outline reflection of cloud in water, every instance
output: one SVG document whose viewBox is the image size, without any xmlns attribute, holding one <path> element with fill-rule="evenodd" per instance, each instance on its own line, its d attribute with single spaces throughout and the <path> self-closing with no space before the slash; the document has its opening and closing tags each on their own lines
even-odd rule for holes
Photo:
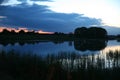
<svg viewBox="0 0 120 80">
<path fill-rule="evenodd" d="M 30 43 L 21 43 L 21 44 L 17 42 L 18 43 L 11 44 L 9 43 L 5 44 L 5 46 L 1 44 L 0 45 L 0 51 L 3 51 L 8 52 L 12 50 L 14 50 L 14 51 L 22 54 L 27 53 L 32 54 L 30 53 L 39 55 L 44 56 L 46 56 L 48 54 L 54 54 L 56 55 L 60 52 L 74 52 L 81 55 L 89 55 L 94 54 L 98 55 L 99 53 L 99 51 L 103 53 L 103 52 L 105 53 L 110 50 L 113 50 L 120 49 L 119 43 L 113 40 L 114 41 L 108 41 L 107 47 L 101 51 L 100 50 L 94 51 L 87 50 L 83 51 L 79 51 L 74 48 L 74 45 L 70 46 L 69 47 L 69 42 L 64 42 L 59 44 L 55 44 L 52 42 L 40 42 L 34 43 L 36 42 Z"/>
<path fill-rule="evenodd" d="M 120 46 L 118 45 L 114 46 L 108 46 L 103 50 L 99 52 L 104 53 L 108 53 L 109 51 L 113 51 L 113 52 L 117 50 L 120 51 Z"/>
<path fill-rule="evenodd" d="M 106 48 L 100 51 L 100 54 L 96 54 L 88 55 L 90 54 L 82 55 L 77 55 L 74 57 L 75 56 L 71 56 L 71 58 L 63 59 L 59 60 L 62 61 L 63 67 L 67 69 L 77 69 L 78 67 L 82 68 L 84 67 L 86 69 L 91 67 L 91 66 L 95 68 L 107 69 L 114 68 L 119 68 L 120 66 L 120 52 L 116 53 L 116 51 L 120 51 L 120 46 L 107 46 Z M 110 51 L 112 51 L 112 54 L 110 54 Z"/>
<path fill-rule="evenodd" d="M 116 54 L 117 56 L 116 51 L 120 51 L 120 46 L 118 45 L 111 45 L 113 46 L 108 46 L 103 50 L 101 50 L 99 55 L 96 55 L 96 59 L 98 56 L 102 59 L 100 60 L 104 60 L 105 62 L 105 68 L 110 68 L 114 67 L 116 62 L 115 60 L 115 56 Z M 110 57 L 111 53 L 110 55 L 110 51 L 112 51 L 112 57 Z M 119 56 L 116 57 L 119 59 Z M 119 65 L 120 65 L 120 63 L 118 63 Z M 118 54 L 119 54 L 119 53 L 118 52 Z M 120 66 L 119 66 L 119 67 L 120 67 Z"/>
<path fill-rule="evenodd" d="M 107 54 L 110 50 L 114 52 L 115 50 L 119 50 L 120 52 L 120 47 L 119 43 L 118 42 L 112 41 L 108 41 L 109 43 L 106 48 L 102 49 L 104 50 L 92 51 L 88 50 L 84 51 L 78 51 L 74 49 L 74 45 L 69 47 L 68 42 L 64 42 L 60 44 L 55 44 L 52 42 L 45 42 L 33 43 L 29 44 L 31 43 L 25 43 L 22 45 L 18 44 L 20 43 L 15 43 L 12 45 L 13 44 L 8 44 L 5 46 L 0 44 L 0 51 L 11 52 L 9 51 L 14 50 L 15 53 L 20 53 L 21 55 L 26 53 L 27 54 L 34 54 L 39 55 L 43 57 L 47 56 L 48 54 L 50 55 L 54 54 L 52 55 L 57 56 L 61 55 L 58 53 L 63 53 L 63 55 L 61 56 L 59 61 L 62 61 L 63 67 L 68 67 L 72 68 L 71 67 L 75 68 L 79 67 L 77 66 L 78 64 L 80 68 L 81 67 L 85 67 L 85 68 L 89 67 L 89 65 L 105 68 L 112 68 L 112 67 L 114 64 L 115 63 L 113 59 L 114 59 L 114 55 L 112 58 L 108 58 L 110 57 L 109 54 Z M 71 57 L 69 59 L 69 55 L 70 53 Z M 103 66 L 99 66 L 98 62 L 99 63 L 101 63 L 99 64 Z M 66 55 L 66 58 L 63 57 Z M 74 53 L 76 54 L 72 54 L 72 52 Z M 115 65 L 115 66 L 116 67 L 118 65 Z M 116 44 L 112 44 L 114 43 Z M 116 43 L 118 43 L 117 45 Z M 61 58 L 62 57 L 64 58 Z M 84 62 L 85 61 L 87 62 Z M 87 64 L 84 64 L 85 63 Z M 120 63 L 119 64 L 120 66 Z"/>
<path fill-rule="evenodd" d="M 115 46 L 120 45 L 120 42 L 118 42 L 115 40 L 109 40 L 107 44 L 109 46 Z"/>
</svg>

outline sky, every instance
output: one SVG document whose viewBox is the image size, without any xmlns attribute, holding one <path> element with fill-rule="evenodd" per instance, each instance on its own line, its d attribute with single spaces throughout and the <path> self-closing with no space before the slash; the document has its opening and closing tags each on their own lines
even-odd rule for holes
<svg viewBox="0 0 120 80">
<path fill-rule="evenodd" d="M 54 32 L 73 32 L 75 28 L 84 26 L 85 27 L 89 27 L 94 26 L 101 27 L 105 28 L 108 32 L 110 34 L 120 34 L 120 8 L 119 10 L 120 4 L 120 0 L 0 0 L 0 28 L 7 27 L 20 29 L 18 28 L 24 28 L 38 30 Z"/>
</svg>

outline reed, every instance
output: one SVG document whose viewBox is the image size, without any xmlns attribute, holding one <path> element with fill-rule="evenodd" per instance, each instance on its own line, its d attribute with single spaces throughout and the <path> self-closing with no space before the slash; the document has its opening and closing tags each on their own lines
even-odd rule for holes
<svg viewBox="0 0 120 80">
<path fill-rule="evenodd" d="M 98 55 L 93 54 L 91 55 L 79 55 L 78 53 L 74 52 L 60 52 L 56 55 L 52 54 L 51 56 L 50 54 L 43 58 L 42 56 L 33 55 L 29 53 L 22 55 L 18 52 L 11 51 L 7 53 L 8 52 L 1 51 L 0 54 L 0 80 L 6 80 L 4 79 L 15 80 L 119 80 L 120 78 L 120 51 L 118 51 L 116 50 L 115 52 L 109 51 L 104 58 Z"/>
</svg>

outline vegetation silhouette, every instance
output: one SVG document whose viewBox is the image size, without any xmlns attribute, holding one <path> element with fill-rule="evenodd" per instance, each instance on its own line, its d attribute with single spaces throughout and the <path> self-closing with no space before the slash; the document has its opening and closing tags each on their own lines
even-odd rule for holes
<svg viewBox="0 0 120 80">
<path fill-rule="evenodd" d="M 74 40 L 75 37 L 75 39 L 78 38 L 90 38 L 97 39 L 95 38 L 102 39 L 107 37 L 107 31 L 105 29 L 96 27 L 84 28 L 86 27 L 82 27 L 80 28 L 76 28 L 73 35 L 73 33 L 71 33 L 67 34 L 59 32 L 54 32 L 54 34 L 43 34 L 37 33 L 34 31 L 30 31 L 26 32 L 23 30 L 18 31 L 20 32 L 16 32 L 13 30 L 9 31 L 6 29 L 5 29 L 1 32 L 0 33 L 0 37 L 2 37 L 0 40 L 54 40 L 52 41 L 61 40 L 63 41 L 68 40 Z"/>
<path fill-rule="evenodd" d="M 7 40 L 9 41 L 0 41 L 0 44 L 4 46 L 7 46 L 9 44 L 13 45 L 13 46 L 17 43 L 22 46 L 26 44 L 36 44 L 42 42 L 48 42 L 46 41 L 39 41 L 29 40 L 25 41 L 27 40 L 21 41 L 11 41 Z"/>
<path fill-rule="evenodd" d="M 11 51 L 10 52 L 0 51 L 0 80 L 48 80 L 114 80 L 119 80 L 120 78 L 119 73 L 120 75 L 120 51 L 114 51 L 116 52 L 110 51 L 107 54 L 106 52 L 106 56 L 102 57 L 98 55 L 93 54 L 91 55 L 79 55 L 79 53 L 73 52 L 59 52 L 58 55 L 52 54 L 51 55 L 49 54 L 45 57 L 35 55 L 29 54 L 31 53 L 26 53 L 23 55 L 22 56 L 19 52 Z M 107 33 L 104 29 L 100 28 L 94 28 L 96 27 L 88 28 L 83 27 L 81 28 L 77 28 L 74 33 L 67 34 L 55 32 L 54 34 L 41 34 L 37 33 L 34 31 L 30 32 L 26 32 L 23 30 L 19 31 L 18 33 L 13 30 L 11 31 L 6 30 L 8 29 L 4 29 L 3 32 L 0 32 L 0 43 L 2 43 L 5 45 L 9 44 L 10 43 L 13 45 L 17 42 L 23 45 L 27 42 L 28 44 L 30 43 L 34 44 L 41 41 L 51 41 L 57 44 L 57 43 L 61 43 L 65 41 L 74 41 L 74 43 L 75 49 L 84 51 L 87 50 L 99 50 L 104 49 L 107 43 L 106 39 L 107 35 Z"/>
<path fill-rule="evenodd" d="M 111 51 L 106 54 L 107 56 L 102 57 L 98 55 L 99 56 L 93 55 L 95 54 L 89 55 L 79 55 L 78 53 L 74 52 L 62 52 L 58 53 L 58 55 L 50 54 L 43 58 L 42 56 L 32 55 L 30 55 L 30 53 L 22 55 L 13 51 L 11 51 L 7 53 L 3 51 L 1 52 L 0 53 L 0 79 L 3 80 L 114 80 L 119 80 L 120 78 L 119 73 L 120 75 L 120 65 L 119 67 L 120 61 L 120 51 L 111 52 L 113 51 Z M 105 62 L 107 61 L 108 63 Z"/>
<path fill-rule="evenodd" d="M 88 50 L 93 51 L 101 50 L 105 48 L 107 45 L 107 41 L 103 39 L 102 40 L 96 39 L 76 39 L 74 42 L 74 48 L 77 50 L 84 51 Z"/>
<path fill-rule="evenodd" d="M 23 30 L 18 31 L 20 32 L 15 32 L 14 30 L 8 31 L 10 30 L 5 29 L 1 32 L 0 33 L 0 41 L 4 41 L 8 42 L 6 41 L 11 42 L 9 41 L 14 42 L 12 41 L 16 42 L 23 41 L 36 40 L 49 41 L 53 41 L 51 42 L 57 43 L 67 41 L 73 41 L 77 39 L 107 39 L 105 40 L 113 39 L 117 39 L 119 42 L 119 34 L 116 36 L 112 35 L 108 35 L 106 30 L 102 28 L 98 27 L 92 27 L 88 28 L 84 27 L 78 27 L 80 28 L 76 28 L 74 32 L 75 33 L 67 33 L 67 34 L 60 32 L 55 32 L 52 34 L 42 34 L 41 32 L 41 34 L 35 31 L 30 31 L 26 32 Z"/>
<path fill-rule="evenodd" d="M 102 40 L 104 39 L 100 40 L 102 39 L 98 40 L 100 39 L 77 39 L 73 41 L 69 41 L 68 40 L 69 44 L 68 45 L 70 46 L 74 46 L 75 49 L 79 51 L 84 51 L 88 50 L 93 51 L 98 51 L 104 49 L 107 45 L 107 40 Z M 26 44 L 34 44 L 32 45 L 45 42 L 53 42 L 55 44 L 61 44 L 65 42 L 66 41 L 55 40 L 57 41 L 38 41 L 40 40 L 36 41 L 31 41 L 33 40 L 29 41 L 16 41 L 18 42 L 12 41 L 5 41 L 7 42 L 3 41 L 0 41 L 0 44 L 4 46 L 8 46 L 6 45 L 10 44 L 14 46 L 16 43 L 20 45 L 20 46 L 24 46 Z M 75 44 L 73 45 L 72 44 L 72 42 Z"/>
<path fill-rule="evenodd" d="M 120 34 L 118 34 L 117 37 L 117 41 L 120 42 Z"/>
<path fill-rule="evenodd" d="M 13 31 L 15 30 L 9 31 L 6 29 L 5 29 L 1 32 L 0 33 L 0 38 L 1 36 L 0 41 L 22 41 L 35 40 L 39 40 L 50 41 L 57 42 L 58 41 L 59 42 L 64 41 L 73 40 L 73 34 L 67 34 L 55 32 L 54 34 L 41 34 L 34 31 L 25 32 L 24 30 L 21 30 L 18 32 Z"/>
<path fill-rule="evenodd" d="M 76 28 L 74 32 L 76 38 L 90 38 L 97 39 L 95 38 L 102 39 L 107 38 L 107 31 L 105 29 L 98 27 L 92 27 L 88 28 L 84 27 L 79 27 L 81 28 Z"/>
</svg>

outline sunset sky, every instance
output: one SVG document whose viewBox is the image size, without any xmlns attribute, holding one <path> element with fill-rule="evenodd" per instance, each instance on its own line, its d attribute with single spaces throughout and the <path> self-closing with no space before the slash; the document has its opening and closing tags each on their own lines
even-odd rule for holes
<svg viewBox="0 0 120 80">
<path fill-rule="evenodd" d="M 25 28 L 37 30 L 39 29 L 40 30 L 54 32 L 73 32 L 75 28 L 83 26 L 88 27 L 92 26 L 96 26 L 105 28 L 108 32 L 110 34 L 120 34 L 120 4 L 120 0 L 0 0 L 0 26 L 1 28 L 5 26 L 6 27 L 17 28 L 21 28 L 19 27 Z"/>
</svg>

